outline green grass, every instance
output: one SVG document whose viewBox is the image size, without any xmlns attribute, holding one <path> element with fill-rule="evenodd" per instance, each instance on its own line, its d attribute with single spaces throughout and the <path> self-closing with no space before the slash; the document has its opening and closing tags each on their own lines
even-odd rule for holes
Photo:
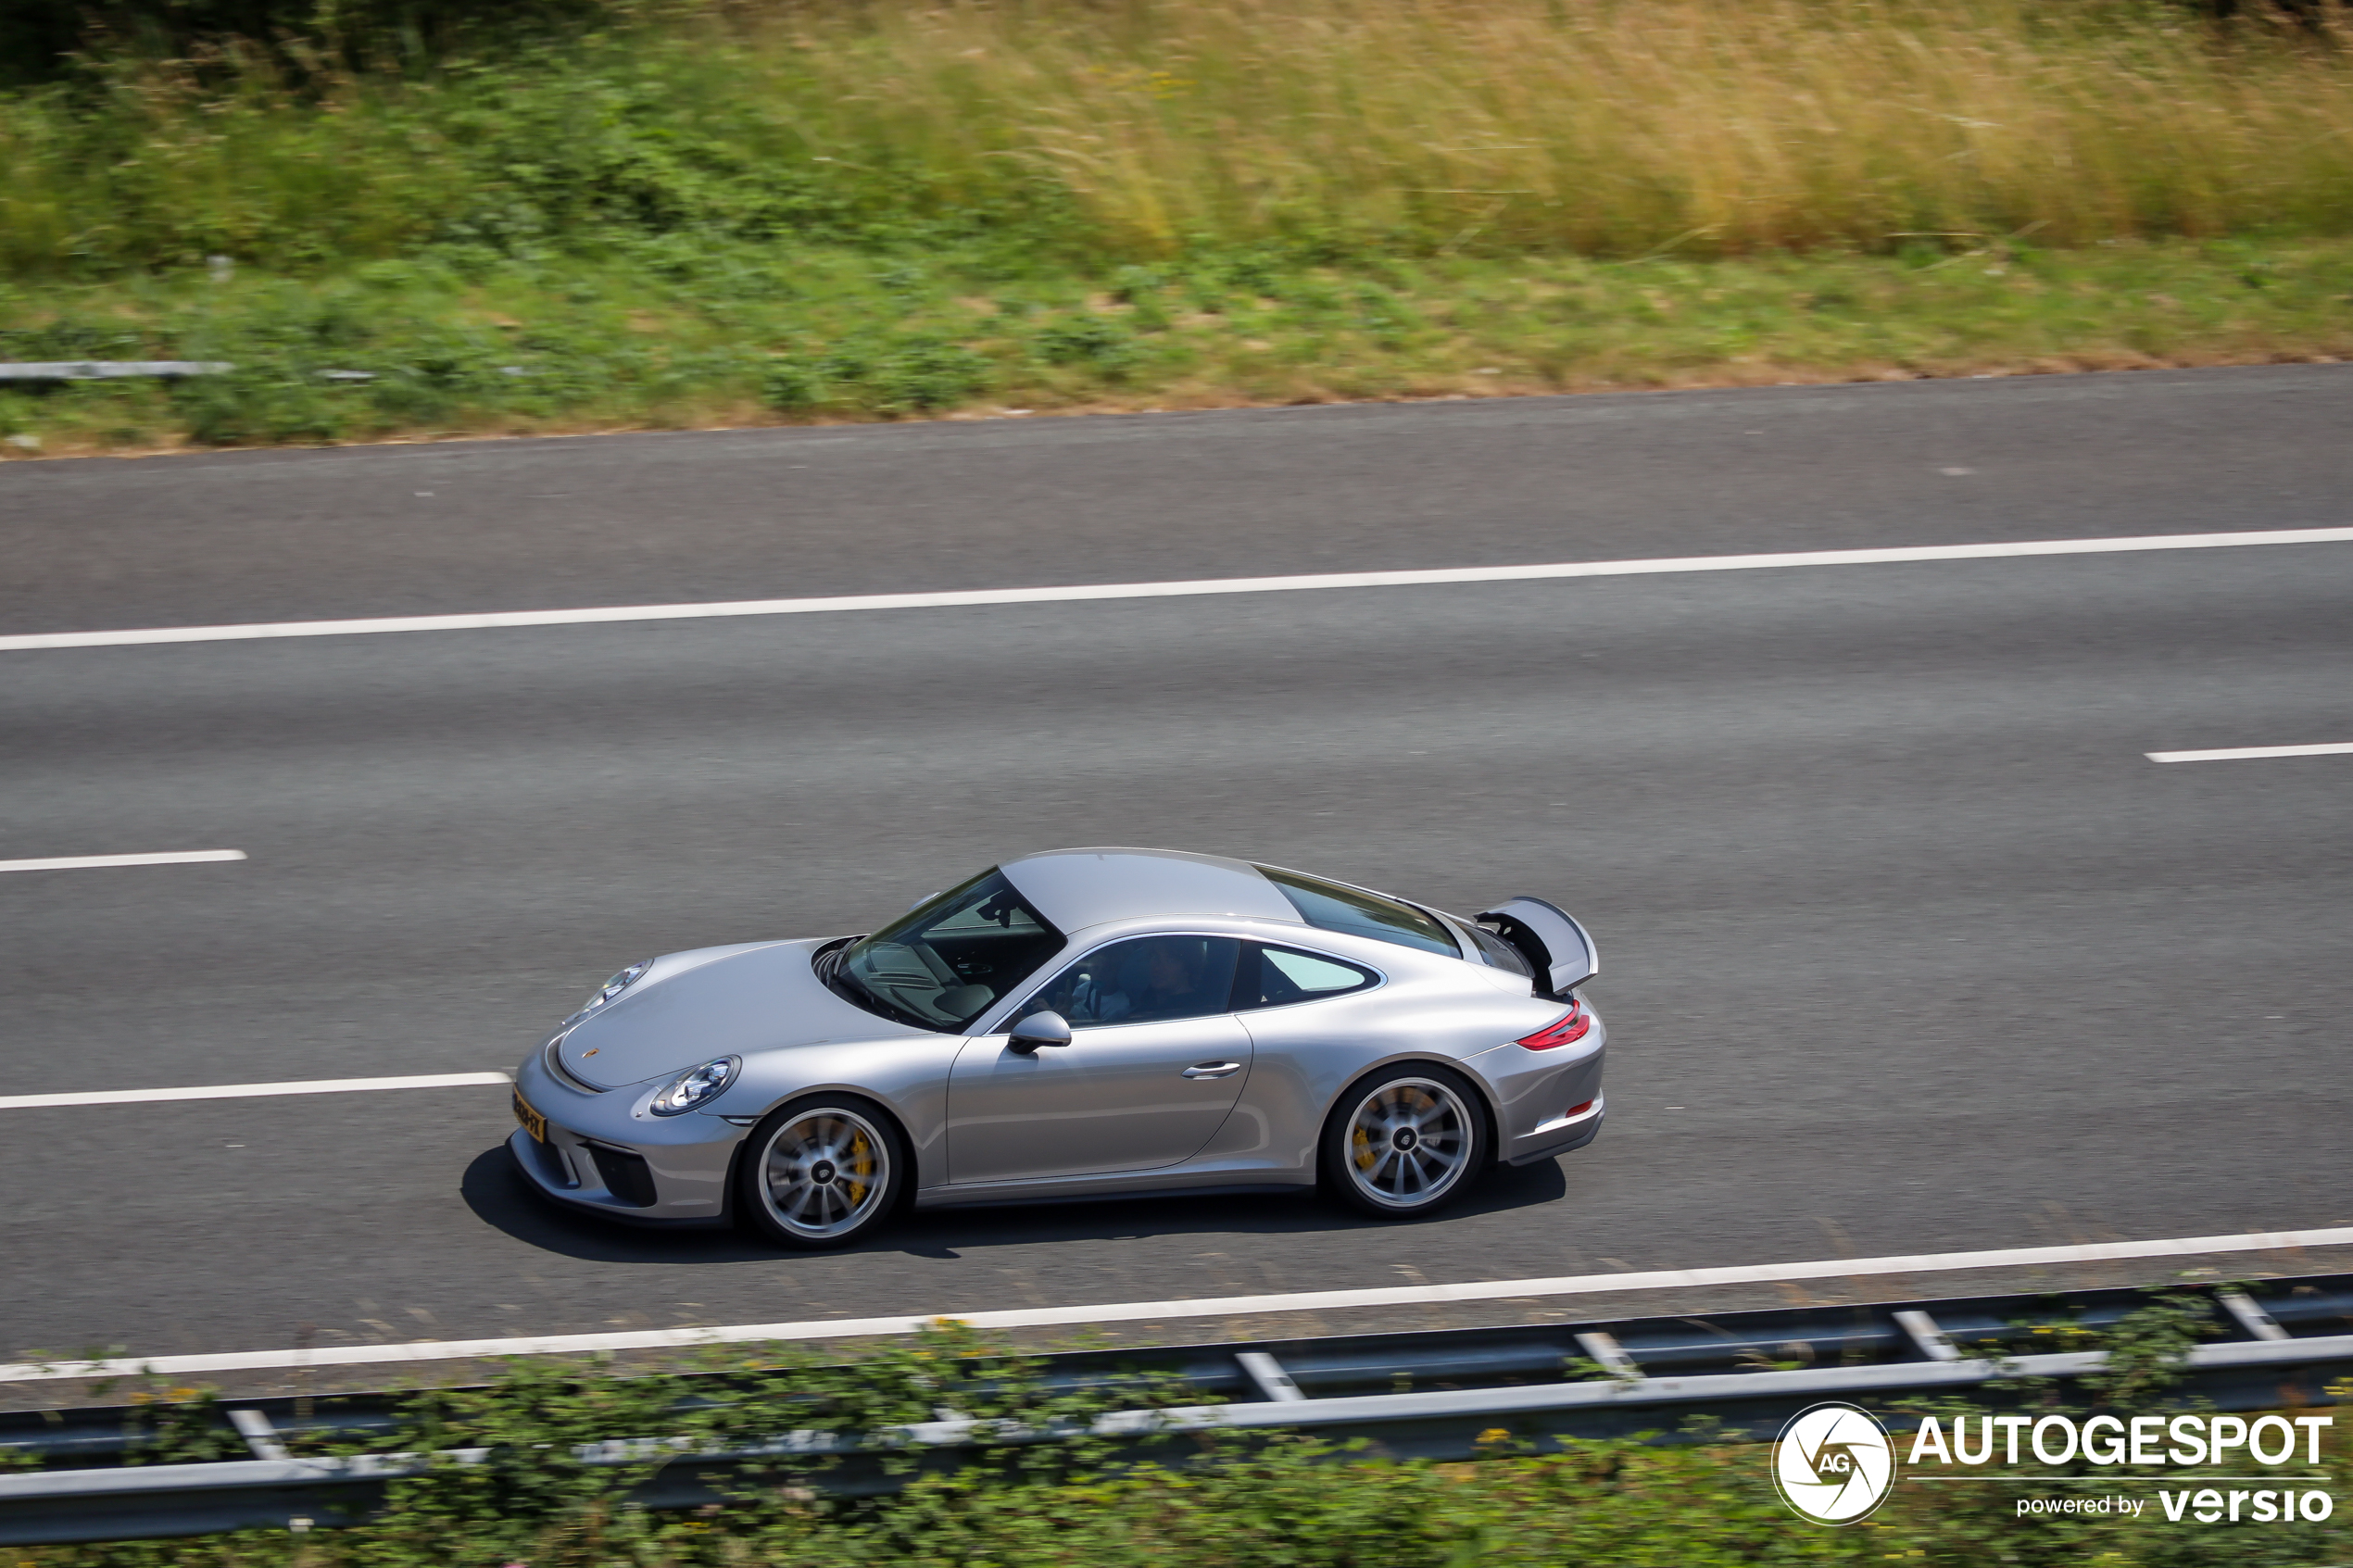
<svg viewBox="0 0 2353 1568">
<path fill-rule="evenodd" d="M 629 23 L 557 42 L 354 74 L 235 46 L 193 60 L 95 59 L 77 80 L 0 97 L 0 359 L 173 358 L 234 360 L 236 374 L 185 383 L 0 391 L 0 452 L 20 454 L 420 436 L 1483 394 L 2337 357 L 2353 350 L 2353 35 L 2201 23 L 2151 0 L 1197 0 L 737 3 L 639 0 Z"/>
<path fill-rule="evenodd" d="M 2130 242 L 2057 252 L 2013 242 L 1919 244 L 1904 254 L 1604 261 L 1555 255 L 1315 257 L 1269 245 L 1096 269 L 1038 262 L 1009 271 L 985 243 L 891 256 L 844 246 L 693 244 L 653 238 L 599 257 L 394 259 L 295 278 L 242 268 L 222 282 L 199 272 L 20 286 L 0 294 L 0 359 L 188 358 L 234 361 L 237 373 L 175 383 L 84 383 L 0 392 L 0 451 L 59 453 L 246 444 L 1441 396 L 2104 369 L 2353 357 L 2353 240 Z M 366 384 L 322 381 L 323 370 L 372 370 Z"/>
</svg>

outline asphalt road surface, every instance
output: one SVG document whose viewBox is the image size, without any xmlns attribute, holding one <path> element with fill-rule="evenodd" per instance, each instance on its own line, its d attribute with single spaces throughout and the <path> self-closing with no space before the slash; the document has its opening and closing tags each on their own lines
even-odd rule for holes
<svg viewBox="0 0 2353 1568">
<path fill-rule="evenodd" d="M 234 847 L 245 862 L 0 874 L 0 1095 L 508 1068 L 594 981 L 629 959 L 707 943 L 860 930 L 999 856 L 1086 842 L 1195 847 L 1311 868 L 1463 910 L 1525 890 L 1571 907 L 1601 941 L 1612 1120 L 1589 1150 L 1491 1180 L 1447 1218 L 1384 1228 L 1303 1198 L 1236 1197 L 924 1215 L 848 1254 L 779 1257 L 730 1234 L 646 1236 L 542 1210 L 505 1168 L 506 1097 L 492 1087 L 0 1111 L 0 1350 L 170 1352 L 1151 1299 L 2350 1224 L 2353 755 L 2160 766 L 2147 751 L 2353 741 L 2353 543 L 2310 546 L 0 654 L 0 859 Z M 2353 488 L 2353 366 L 0 465 L 0 633 L 2346 524 Z"/>
</svg>

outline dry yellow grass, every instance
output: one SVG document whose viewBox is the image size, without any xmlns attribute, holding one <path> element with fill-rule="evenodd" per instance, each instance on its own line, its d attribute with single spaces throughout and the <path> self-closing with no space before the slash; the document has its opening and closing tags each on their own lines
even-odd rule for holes
<svg viewBox="0 0 2353 1568">
<path fill-rule="evenodd" d="M 1123 248 L 1151 249 L 1314 227 L 1458 246 L 1541 246 L 1614 256 L 1667 247 L 1705 255 L 1838 244 L 1879 247 L 1907 232 L 2033 232 L 2042 243 L 2265 229 L 2341 232 L 2353 219 L 2353 72 L 2341 50 L 2278 30 L 2216 31 L 2169 6 L 2087 0 L 1132 0 L 1096 6 L 1007 2 L 796 9 L 749 26 L 778 112 L 831 154 L 984 175 L 1009 161 L 1070 195 Z"/>
<path fill-rule="evenodd" d="M 2169 0 L 648 0 L 661 18 L 567 51 L 464 62 L 412 79 L 392 73 L 289 85 L 254 54 L 237 69 L 124 60 L 91 105 L 54 94 L 0 101 L 0 267 L 23 276 L 190 264 L 213 252 L 307 268 L 405 254 L 454 233 L 568 244 L 621 230 L 724 232 L 785 184 L 867 233 L 960 211 L 1069 255 L 1127 258 L 1301 236 L 1417 253 L 1541 249 L 1601 257 L 1901 246 L 1905 235 L 2021 235 L 2061 247 L 2111 238 L 2353 232 L 2353 22 L 2334 37 L 2251 22 L 2219 28 Z"/>
</svg>

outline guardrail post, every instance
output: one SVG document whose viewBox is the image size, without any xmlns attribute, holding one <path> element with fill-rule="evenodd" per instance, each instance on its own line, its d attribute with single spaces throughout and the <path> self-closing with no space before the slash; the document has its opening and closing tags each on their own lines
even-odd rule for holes
<svg viewBox="0 0 2353 1568">
<path fill-rule="evenodd" d="M 230 1420 L 257 1459 L 268 1461 L 285 1461 L 292 1456 L 266 1414 L 257 1409 L 240 1409 L 228 1411 Z"/>
<path fill-rule="evenodd" d="M 1957 1348 L 1928 1312 L 1918 1310 L 1901 1310 L 1893 1314 L 1894 1319 L 1923 1357 L 1932 1361 L 1954 1361 L 1962 1359 Z"/>
<path fill-rule="evenodd" d="M 1647 1375 L 1613 1336 L 1604 1331 L 1579 1332 L 1574 1336 L 1586 1356 L 1617 1378 L 1640 1379 Z"/>
<path fill-rule="evenodd" d="M 2253 1338 L 2259 1340 L 2285 1340 L 2292 1336 L 2266 1311 L 2242 1291 L 2234 1289 L 2216 1291 L 2215 1298 L 2236 1323 Z"/>
<path fill-rule="evenodd" d="M 1303 1401 L 1306 1398 L 1290 1375 L 1270 1354 L 1253 1351 L 1237 1353 L 1236 1361 L 1265 1399 L 1276 1402 Z"/>
</svg>

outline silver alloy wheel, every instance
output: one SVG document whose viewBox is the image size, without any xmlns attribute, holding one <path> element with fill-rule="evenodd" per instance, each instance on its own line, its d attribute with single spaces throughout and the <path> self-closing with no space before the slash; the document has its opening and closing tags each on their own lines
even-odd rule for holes
<svg viewBox="0 0 2353 1568">
<path fill-rule="evenodd" d="M 772 1217 L 788 1234 L 813 1241 L 836 1240 L 849 1235 L 874 1217 L 891 1187 L 890 1144 L 874 1125 L 851 1110 L 821 1106 L 780 1126 L 762 1149 L 761 1191 Z"/>
<path fill-rule="evenodd" d="M 1407 1077 L 1390 1080 L 1370 1091 L 1349 1116 L 1344 1163 L 1357 1192 L 1382 1209 L 1407 1210 L 1424 1208 L 1450 1190 L 1469 1168 L 1475 1143 L 1472 1115 L 1454 1088 L 1430 1078 Z"/>
</svg>

